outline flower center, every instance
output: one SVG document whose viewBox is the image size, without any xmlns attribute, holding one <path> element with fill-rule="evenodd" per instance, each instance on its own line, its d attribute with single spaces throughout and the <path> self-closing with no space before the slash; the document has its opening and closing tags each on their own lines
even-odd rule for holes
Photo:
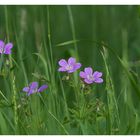
<svg viewBox="0 0 140 140">
<path fill-rule="evenodd" d="M 91 81 L 95 80 L 94 79 L 93 75 L 87 75 L 87 79 Z"/>
<path fill-rule="evenodd" d="M 73 68 L 73 66 L 69 65 L 67 65 L 66 68 L 66 70 L 72 70 Z"/>
<path fill-rule="evenodd" d="M 32 89 L 28 89 L 30 90 L 28 92 L 32 94 L 37 92 L 39 90 L 36 88 Z"/>
<path fill-rule="evenodd" d="M 3 53 L 4 52 L 4 48 L 0 48 L 0 53 Z"/>
<path fill-rule="evenodd" d="M 34 93 L 35 93 L 39 90 L 36 88 L 31 91 Z"/>
</svg>

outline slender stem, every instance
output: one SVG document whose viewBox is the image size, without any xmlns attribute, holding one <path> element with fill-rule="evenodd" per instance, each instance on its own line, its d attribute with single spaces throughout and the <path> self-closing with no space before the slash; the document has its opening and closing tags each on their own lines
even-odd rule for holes
<svg viewBox="0 0 140 140">
<path fill-rule="evenodd" d="M 76 53 L 76 56 L 78 60 L 78 51 L 77 46 L 76 37 L 75 28 L 74 21 L 72 13 L 71 6 L 68 5 L 67 7 L 69 16 L 70 23 L 72 32 L 72 36 L 74 41 L 74 45 Z"/>
<path fill-rule="evenodd" d="M 1 90 L 0 89 L 0 93 L 7 103 L 9 103 L 8 99 L 5 97 Z"/>
<path fill-rule="evenodd" d="M 63 129 L 66 134 L 69 135 L 68 131 L 67 131 L 61 122 L 51 113 L 46 104 L 42 96 L 41 95 L 40 93 L 39 96 L 43 103 L 47 109 L 47 111 L 58 123 Z"/>
<path fill-rule="evenodd" d="M 65 108 L 66 113 L 68 118 L 69 118 L 69 115 L 67 102 L 66 96 L 64 92 L 63 82 L 62 81 L 60 77 L 60 76 L 59 74 L 60 84 L 61 87 L 64 100 Z"/>
<path fill-rule="evenodd" d="M 49 39 L 48 43 L 49 41 L 49 46 L 50 52 L 51 62 L 52 66 L 54 66 L 53 63 L 53 54 L 52 50 L 51 37 L 51 32 L 50 27 L 51 29 L 50 24 L 50 19 L 49 6 L 47 6 L 47 13 L 48 27 L 48 41 Z"/>
<path fill-rule="evenodd" d="M 3 52 L 0 57 L 0 73 L 1 73 L 3 62 L 4 61 Z"/>
<path fill-rule="evenodd" d="M 17 109 L 16 95 L 16 91 L 15 78 L 14 73 L 12 70 L 10 73 L 10 79 L 12 84 L 13 96 L 12 101 L 13 99 L 14 109 L 14 120 L 15 126 L 16 130 L 15 128 L 15 133 L 17 133 L 18 120 Z M 8 19 L 8 15 L 7 6 L 5 6 L 5 19 L 6 27 L 7 39 L 9 43 L 9 32 Z M 10 56 L 9 54 L 10 65 L 11 69 L 13 67 L 12 58 L 11 54 Z"/>
<path fill-rule="evenodd" d="M 16 130 L 17 130 L 18 123 L 18 119 L 17 108 L 16 95 L 16 90 L 15 79 L 15 75 L 14 77 L 12 73 L 13 80 L 13 84 L 12 82 L 13 88 L 13 95 L 14 109 L 14 113 L 15 117 L 14 118 Z"/>
</svg>

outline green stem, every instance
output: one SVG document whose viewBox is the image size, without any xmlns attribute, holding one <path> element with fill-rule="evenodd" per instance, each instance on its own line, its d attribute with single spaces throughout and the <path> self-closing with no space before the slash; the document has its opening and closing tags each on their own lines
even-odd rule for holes
<svg viewBox="0 0 140 140">
<path fill-rule="evenodd" d="M 1 54 L 0 61 L 0 74 L 1 72 L 4 59 L 3 54 Z"/>
<path fill-rule="evenodd" d="M 14 110 L 14 120 L 16 129 L 15 129 L 17 133 L 18 122 L 18 120 L 17 107 L 16 96 L 16 92 L 15 79 L 15 75 L 14 77 L 12 72 L 13 84 L 12 82 L 13 88 L 13 96 Z"/>
<path fill-rule="evenodd" d="M 47 111 L 58 123 L 63 129 L 66 134 L 69 135 L 68 131 L 67 131 L 61 122 L 50 112 L 42 96 L 41 95 L 40 93 L 39 96 L 43 103 L 47 109 Z"/>
<path fill-rule="evenodd" d="M 50 55 L 52 67 L 53 68 L 54 64 L 53 63 L 53 54 L 52 50 L 51 37 L 51 30 L 50 23 L 50 19 L 49 6 L 47 6 L 47 13 L 48 27 L 48 38 L 49 42 L 48 40 L 49 43 Z M 52 70 L 53 70 L 53 69 L 52 69 Z"/>
<path fill-rule="evenodd" d="M 77 59 L 78 59 L 78 51 L 77 46 L 76 37 L 75 28 L 74 21 L 72 13 L 71 6 L 68 5 L 67 8 L 70 22 L 70 24 L 72 32 L 72 38 L 73 36 L 75 50 Z"/>
<path fill-rule="evenodd" d="M 18 121 L 17 108 L 16 95 L 16 91 L 15 78 L 14 73 L 12 70 L 10 73 L 10 79 L 12 84 L 13 96 L 12 98 L 14 106 L 14 117 L 15 129 L 16 127 L 15 132 L 16 134 L 17 132 Z M 9 32 L 8 19 L 8 15 L 7 6 L 5 6 L 5 19 L 6 27 L 7 39 L 9 43 Z M 10 64 L 10 68 L 14 67 L 13 66 L 12 60 L 12 56 L 10 54 L 9 56 Z"/>
</svg>

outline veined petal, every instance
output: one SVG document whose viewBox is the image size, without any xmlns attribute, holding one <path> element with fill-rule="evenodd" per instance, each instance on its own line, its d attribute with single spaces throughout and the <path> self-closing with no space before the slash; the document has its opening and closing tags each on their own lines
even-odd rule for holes
<svg viewBox="0 0 140 140">
<path fill-rule="evenodd" d="M 28 92 L 29 91 L 29 87 L 24 87 L 23 90 L 24 92 Z"/>
<path fill-rule="evenodd" d="M 32 94 L 37 93 L 38 90 L 36 89 L 29 89 L 28 95 L 29 93 L 29 95 Z"/>
<path fill-rule="evenodd" d="M 88 67 L 84 69 L 85 73 L 91 75 L 93 72 L 92 68 L 90 67 Z"/>
<path fill-rule="evenodd" d="M 98 78 L 102 76 L 102 72 L 95 71 L 93 74 L 94 79 L 95 78 Z"/>
<path fill-rule="evenodd" d="M 84 82 L 88 84 L 92 84 L 94 82 L 87 79 L 84 79 Z"/>
<path fill-rule="evenodd" d="M 76 69 L 78 69 L 82 66 L 81 63 L 77 63 L 74 65 L 74 69 L 78 70 Z"/>
<path fill-rule="evenodd" d="M 57 70 L 63 72 L 68 71 L 64 68 L 66 67 L 61 67 Z"/>
<path fill-rule="evenodd" d="M 67 70 L 68 73 L 72 73 L 76 71 L 77 70 L 73 69 L 71 70 Z"/>
<path fill-rule="evenodd" d="M 34 89 L 38 88 L 38 82 L 33 82 L 29 85 L 30 89 Z"/>
<path fill-rule="evenodd" d="M 32 82 L 29 86 L 29 92 L 27 93 L 31 94 L 36 93 L 38 88 L 38 82 Z"/>
<path fill-rule="evenodd" d="M 68 73 L 73 73 L 74 72 L 82 66 L 80 65 L 82 64 L 78 63 L 76 64 L 75 64 L 73 68 L 71 70 L 67 70 Z"/>
<path fill-rule="evenodd" d="M 59 63 L 59 65 L 63 67 L 67 65 L 67 63 L 65 59 L 61 59 L 58 63 Z"/>
<path fill-rule="evenodd" d="M 49 85 L 42 85 L 38 90 L 38 92 L 42 92 L 49 87 L 47 86 Z"/>
<path fill-rule="evenodd" d="M 86 78 L 87 77 L 85 72 L 81 71 L 79 75 L 80 75 L 81 78 Z"/>
<path fill-rule="evenodd" d="M 4 53 L 7 54 L 11 54 L 11 49 L 13 46 L 13 44 L 11 43 L 7 43 L 4 48 Z"/>
<path fill-rule="evenodd" d="M 98 78 L 93 81 L 96 83 L 102 83 L 103 81 L 103 79 L 102 78 Z"/>
<path fill-rule="evenodd" d="M 68 64 L 70 65 L 74 65 L 76 63 L 76 59 L 72 57 L 71 56 L 68 60 Z"/>
</svg>

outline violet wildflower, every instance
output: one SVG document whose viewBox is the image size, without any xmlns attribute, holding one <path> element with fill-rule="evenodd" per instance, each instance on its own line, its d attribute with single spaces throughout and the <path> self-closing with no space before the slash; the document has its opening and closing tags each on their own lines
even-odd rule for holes
<svg viewBox="0 0 140 140">
<path fill-rule="evenodd" d="M 84 69 L 84 73 L 82 70 L 80 73 L 80 77 L 84 79 L 84 82 L 88 84 L 97 83 L 102 83 L 103 81 L 102 77 L 101 79 L 102 73 L 102 72 L 95 71 L 94 74 L 92 68 L 90 67 L 88 67 Z"/>
<path fill-rule="evenodd" d="M 38 82 L 32 82 L 28 87 L 24 87 L 23 90 L 23 91 L 27 93 L 28 97 L 30 94 L 38 93 L 36 92 L 42 92 L 49 87 L 47 86 L 49 85 L 42 85 L 39 89 L 38 86 Z"/>
<path fill-rule="evenodd" d="M 76 59 L 72 57 L 70 57 L 67 62 L 65 59 L 61 59 L 59 62 L 60 68 L 57 70 L 61 72 L 73 73 L 74 72 L 81 67 L 81 63 L 76 63 Z"/>
<path fill-rule="evenodd" d="M 11 50 L 13 46 L 13 45 L 14 44 L 10 43 L 5 44 L 1 39 L 0 41 L 0 54 L 11 54 Z"/>
</svg>

